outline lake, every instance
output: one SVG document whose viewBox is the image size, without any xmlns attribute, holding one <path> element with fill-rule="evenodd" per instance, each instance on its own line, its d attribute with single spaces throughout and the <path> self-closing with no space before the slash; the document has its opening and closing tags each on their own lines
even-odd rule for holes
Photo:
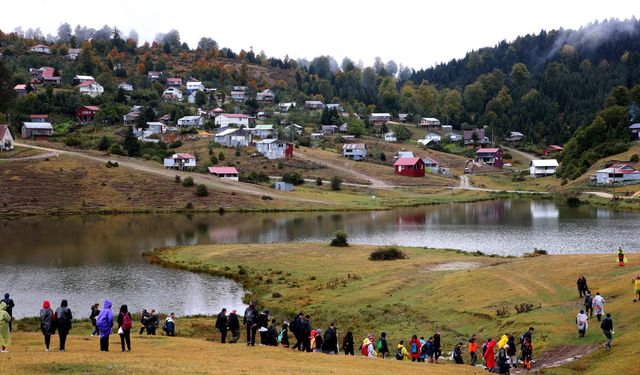
<svg viewBox="0 0 640 375">
<path fill-rule="evenodd" d="M 628 251 L 639 251 L 640 240 L 636 234 L 639 227 L 640 213 L 587 206 L 571 208 L 550 201 L 502 200 L 465 204 L 443 205 L 370 212 L 317 212 L 229 214 L 92 216 L 60 218 L 30 218 L 0 221 L 0 293 L 10 292 L 17 304 L 13 314 L 18 317 L 37 315 L 43 299 L 48 299 L 57 307 L 61 298 L 67 298 L 77 317 L 87 317 L 93 303 L 110 297 L 116 306 L 126 302 L 131 309 L 154 308 L 163 313 L 174 312 L 178 315 L 209 314 L 217 313 L 222 307 L 244 309 L 242 286 L 230 280 L 149 265 L 141 256 L 142 252 L 156 247 L 213 243 L 288 242 L 328 241 L 337 229 L 348 232 L 350 243 L 386 244 L 457 249 L 503 255 L 519 255 L 537 248 L 556 254 L 603 252 L 614 252 L 621 244 Z"/>
</svg>

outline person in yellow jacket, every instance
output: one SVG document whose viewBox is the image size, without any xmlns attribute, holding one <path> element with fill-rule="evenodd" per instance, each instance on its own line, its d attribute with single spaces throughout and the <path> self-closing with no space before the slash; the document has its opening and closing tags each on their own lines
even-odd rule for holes
<svg viewBox="0 0 640 375">
<path fill-rule="evenodd" d="M 632 280 L 632 282 L 634 286 L 634 298 L 633 302 L 635 302 L 638 300 L 640 300 L 640 275 L 637 275 L 635 279 Z"/>
<path fill-rule="evenodd" d="M 506 334 L 504 335 L 503 335 L 498 343 L 498 350 L 503 348 L 508 342 L 508 335 Z"/>
<path fill-rule="evenodd" d="M 401 360 L 408 361 L 410 356 L 409 353 L 404 345 L 404 341 L 400 340 L 397 346 L 396 357 L 397 360 Z"/>
<path fill-rule="evenodd" d="M 617 257 L 619 264 L 619 266 L 626 266 L 624 265 L 628 262 L 623 250 L 621 246 L 618 251 Z"/>
</svg>

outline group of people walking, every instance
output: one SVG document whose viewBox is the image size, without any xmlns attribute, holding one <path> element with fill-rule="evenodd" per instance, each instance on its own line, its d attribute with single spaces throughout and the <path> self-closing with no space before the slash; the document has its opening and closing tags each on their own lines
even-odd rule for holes
<svg viewBox="0 0 640 375">
<path fill-rule="evenodd" d="M 613 327 L 613 320 L 610 313 L 604 314 L 605 299 L 597 291 L 595 296 L 592 296 L 588 286 L 587 281 L 584 275 L 580 275 L 577 280 L 577 286 L 580 298 L 584 298 L 583 303 L 584 308 L 580 309 L 576 317 L 576 323 L 578 331 L 578 337 L 581 338 L 585 337 L 588 327 L 588 320 L 592 318 L 595 310 L 596 317 L 607 340 L 604 346 L 607 349 L 611 349 L 612 336 L 614 332 Z M 638 276 L 633 281 L 635 289 L 636 284 L 636 280 L 638 280 L 637 286 L 640 287 L 640 276 Z M 635 303 L 637 295 L 637 291 L 633 298 Z M 621 261 L 621 266 L 625 263 Z"/>
</svg>

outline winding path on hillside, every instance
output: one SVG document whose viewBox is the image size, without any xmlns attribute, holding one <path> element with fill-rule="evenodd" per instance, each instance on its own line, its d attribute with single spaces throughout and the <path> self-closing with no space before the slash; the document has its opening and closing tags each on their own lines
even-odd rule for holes
<svg viewBox="0 0 640 375">
<path fill-rule="evenodd" d="M 181 178 L 192 177 L 195 184 L 203 184 L 214 189 L 246 194 L 260 197 L 265 196 L 269 196 L 275 199 L 305 203 L 310 203 L 326 205 L 331 203 L 323 201 L 297 197 L 291 194 L 282 194 L 275 190 L 265 188 L 257 185 L 253 185 L 235 181 L 223 179 L 213 176 L 168 169 L 159 166 L 157 167 L 146 164 L 142 160 L 133 158 L 113 155 L 105 156 L 98 156 L 78 151 L 73 151 L 61 150 L 45 147 L 22 143 L 17 143 L 15 145 L 47 151 L 55 155 L 62 155 L 86 159 L 103 163 L 110 161 L 117 161 L 120 167 L 126 168 L 145 173 L 154 174 L 172 179 L 178 174 Z"/>
<path fill-rule="evenodd" d="M 331 160 L 323 158 L 322 159 L 314 158 L 304 154 L 298 153 L 294 153 L 294 157 L 310 162 L 311 162 L 335 169 L 351 175 L 359 179 L 365 180 L 371 183 L 368 187 L 374 188 L 385 189 L 389 189 L 395 187 L 382 180 L 353 169 L 353 168 L 346 163 L 336 160 Z"/>
</svg>

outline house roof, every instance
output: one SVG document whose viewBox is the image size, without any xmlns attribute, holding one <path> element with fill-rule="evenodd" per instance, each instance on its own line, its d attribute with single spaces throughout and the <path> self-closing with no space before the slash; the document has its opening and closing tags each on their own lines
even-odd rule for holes
<svg viewBox="0 0 640 375">
<path fill-rule="evenodd" d="M 321 101 L 317 101 L 314 100 L 310 101 L 305 101 L 305 104 L 319 105 L 323 105 L 325 104 Z"/>
<path fill-rule="evenodd" d="M 366 149 L 366 145 L 362 143 L 357 143 L 359 144 L 344 144 L 343 146 L 343 150 L 352 149 L 357 150 L 362 149 Z"/>
<path fill-rule="evenodd" d="M 77 75 L 73 78 L 76 80 L 94 80 L 96 79 L 92 76 L 84 75 Z"/>
<path fill-rule="evenodd" d="M 91 105 L 87 106 L 80 107 L 80 109 L 85 108 L 91 111 L 98 111 L 101 109 L 97 106 L 89 106 Z"/>
<path fill-rule="evenodd" d="M 410 158 L 414 157 L 414 156 L 413 152 L 409 151 L 398 151 L 397 153 L 399 158 Z"/>
<path fill-rule="evenodd" d="M 640 129 L 640 123 L 636 123 L 634 125 L 633 123 L 630 127 L 629 125 L 629 129 Z"/>
<path fill-rule="evenodd" d="M 221 115 L 230 118 L 251 118 L 251 116 L 244 114 L 223 114 Z"/>
<path fill-rule="evenodd" d="M 45 78 L 53 78 L 53 77 L 55 70 L 53 67 L 43 67 L 41 68 L 42 72 L 42 77 Z"/>
<path fill-rule="evenodd" d="M 214 174 L 238 174 L 237 168 L 233 167 L 208 167 L 208 169 L 209 173 Z"/>
<path fill-rule="evenodd" d="M 278 139 L 266 139 L 256 142 L 257 145 L 259 143 L 262 144 L 281 143 L 285 143 L 284 141 L 278 142 Z"/>
<path fill-rule="evenodd" d="M 201 116 L 197 116 L 193 115 L 191 116 L 185 116 L 179 119 L 178 121 L 184 120 L 185 121 L 190 121 L 197 120 L 201 119 Z"/>
<path fill-rule="evenodd" d="M 161 122 L 147 122 L 146 125 L 151 126 L 167 126 Z"/>
<path fill-rule="evenodd" d="M 478 153 L 496 153 L 501 150 L 498 148 L 480 148 L 475 152 Z"/>
<path fill-rule="evenodd" d="M 386 136 L 395 136 L 395 133 L 391 131 L 384 134 Z"/>
<path fill-rule="evenodd" d="M 480 129 L 475 129 L 477 130 L 465 130 L 463 134 L 465 140 L 469 140 L 472 139 L 472 136 L 474 132 L 477 134 L 479 140 L 485 138 L 484 130 Z"/>
<path fill-rule="evenodd" d="M 215 113 L 221 113 L 225 111 L 221 108 L 218 107 L 212 110 Z"/>
<path fill-rule="evenodd" d="M 440 121 L 436 118 L 430 117 L 425 117 L 421 118 L 421 122 L 422 120 L 434 122 L 438 122 Z"/>
<path fill-rule="evenodd" d="M 518 136 L 519 136 L 523 137 L 524 135 L 520 132 L 515 131 L 511 131 L 510 134 L 511 137 Z"/>
<path fill-rule="evenodd" d="M 255 131 L 264 130 L 273 130 L 273 125 L 256 125 L 255 127 L 250 130 L 257 130 Z"/>
<path fill-rule="evenodd" d="M 433 159 L 429 157 L 422 157 L 423 162 L 426 164 L 434 164 L 438 165 L 440 163 L 434 159 Z"/>
<path fill-rule="evenodd" d="M 40 48 L 49 48 L 48 46 L 40 44 L 38 44 L 33 46 L 32 45 L 31 49 Z"/>
<path fill-rule="evenodd" d="M 418 157 L 400 157 L 402 158 L 398 158 L 394 164 L 394 166 L 407 166 L 414 165 L 421 161 L 422 161 L 422 159 Z"/>
<path fill-rule="evenodd" d="M 31 114 L 30 117 L 32 119 L 44 119 L 48 118 L 48 114 Z"/>
<path fill-rule="evenodd" d="M 187 87 L 192 86 L 198 86 L 202 85 L 202 82 L 200 81 L 190 81 L 186 83 L 186 85 Z"/>
<path fill-rule="evenodd" d="M 24 125 L 22 125 L 28 129 L 46 129 L 53 130 L 53 128 L 51 124 L 47 122 L 23 122 Z"/>
<path fill-rule="evenodd" d="M 440 135 L 436 133 L 430 132 L 432 133 L 429 133 L 425 135 L 425 140 L 428 137 L 432 138 L 437 137 L 441 138 L 441 135 Z"/>
<path fill-rule="evenodd" d="M 230 129 L 226 129 L 220 132 L 215 135 L 216 137 L 221 136 L 219 137 L 226 136 L 237 132 L 241 129 L 237 128 L 228 128 Z"/>
<path fill-rule="evenodd" d="M 170 82 L 182 82 L 182 78 L 176 77 L 170 77 L 172 78 L 167 78 L 167 81 Z"/>
<path fill-rule="evenodd" d="M 556 145 L 551 145 L 548 147 L 555 150 L 562 151 L 563 149 L 563 147 Z"/>
<path fill-rule="evenodd" d="M 390 117 L 392 116 L 388 113 L 371 113 L 371 117 Z"/>
<path fill-rule="evenodd" d="M 0 125 L 0 139 L 4 138 L 6 133 L 9 132 L 10 135 L 10 130 L 8 125 Z"/>
<path fill-rule="evenodd" d="M 13 88 L 16 90 L 26 90 L 26 84 L 18 84 Z"/>
<path fill-rule="evenodd" d="M 532 160 L 530 164 L 530 166 L 537 167 L 558 167 L 559 165 L 557 160 L 555 159 L 541 159 L 539 160 Z"/>
<path fill-rule="evenodd" d="M 171 156 L 171 158 L 176 159 L 194 159 L 196 158 L 192 155 L 188 153 L 176 153 Z"/>
<path fill-rule="evenodd" d="M 599 170 L 595 173 L 612 173 L 623 174 L 640 173 L 640 171 L 635 170 L 634 168 L 628 169 L 623 169 L 611 167 L 600 170 Z"/>
<path fill-rule="evenodd" d="M 97 82 L 94 81 L 85 81 L 76 86 L 78 88 L 87 87 L 91 86 Z"/>
</svg>

